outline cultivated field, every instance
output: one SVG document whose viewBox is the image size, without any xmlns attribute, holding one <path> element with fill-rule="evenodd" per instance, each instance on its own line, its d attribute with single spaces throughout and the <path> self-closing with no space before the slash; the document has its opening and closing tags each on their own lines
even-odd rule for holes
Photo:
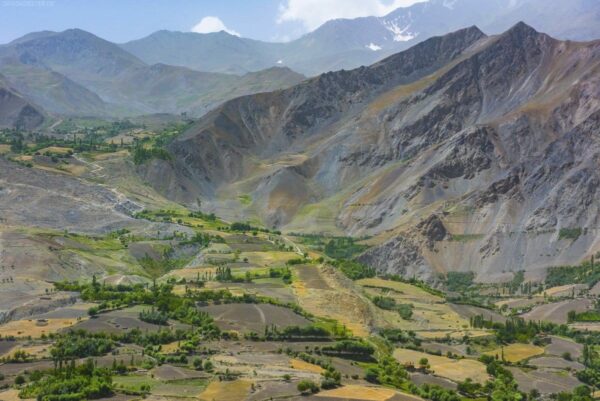
<svg viewBox="0 0 600 401">
<path fill-rule="evenodd" d="M 334 268 L 310 265 L 299 265 L 291 267 L 295 278 L 292 287 L 301 307 L 315 315 L 334 319 L 358 336 L 369 336 L 372 320 L 372 307 L 362 294 L 355 288 L 353 283 Z"/>
<path fill-rule="evenodd" d="M 518 384 L 521 391 L 526 392 L 536 389 L 543 394 L 559 393 L 565 391 L 569 391 L 581 384 L 577 379 L 569 375 L 566 375 L 561 372 L 557 372 L 552 370 L 544 369 L 531 370 L 527 371 L 516 367 L 508 367 Z"/>
<path fill-rule="evenodd" d="M 365 293 L 372 297 L 377 296 L 384 296 L 394 298 L 397 304 L 411 304 L 413 308 L 413 314 L 409 321 L 404 319 L 396 312 L 375 308 L 378 317 L 377 324 L 383 327 L 394 327 L 417 332 L 422 338 L 440 338 L 449 335 L 463 335 L 468 329 L 469 324 L 468 317 L 476 313 L 471 307 L 448 304 L 443 298 L 428 292 L 416 286 L 405 283 L 375 278 L 371 278 L 356 281 L 363 288 Z M 475 332 L 469 335 L 480 335 Z"/>
<path fill-rule="evenodd" d="M 470 378 L 476 382 L 483 383 L 490 378 L 487 373 L 485 365 L 478 361 L 470 359 L 451 359 L 446 357 L 433 355 L 413 350 L 399 348 L 394 351 L 394 357 L 401 363 L 411 363 L 417 367 L 421 358 L 427 358 L 431 367 L 431 371 L 438 376 L 444 377 L 456 382 L 464 381 L 465 379 Z"/>
<path fill-rule="evenodd" d="M 530 358 L 534 356 L 543 354 L 545 352 L 544 348 L 540 347 L 530 344 L 514 343 L 491 351 L 485 352 L 486 355 L 490 355 L 500 359 L 504 356 L 504 360 L 510 362 L 514 363 Z"/>
<path fill-rule="evenodd" d="M 262 332 L 266 326 L 274 325 L 279 327 L 294 326 L 304 326 L 310 324 L 309 320 L 287 308 L 268 304 L 221 304 L 202 307 L 200 309 L 210 314 L 215 320 L 218 326 L 224 330 L 247 331 Z"/>
<path fill-rule="evenodd" d="M 339 388 L 323 391 L 318 393 L 317 397 L 320 398 L 348 399 L 353 400 L 378 401 L 387 401 L 398 393 L 397 392 L 388 388 L 376 387 L 371 387 L 359 385 L 346 385 Z M 415 397 L 415 401 L 420 398 Z"/>
<path fill-rule="evenodd" d="M 63 329 L 71 327 L 78 323 L 79 319 L 47 319 L 43 322 L 35 320 L 20 320 L 10 321 L 0 326 L 0 336 L 5 337 L 9 336 L 22 337 L 30 336 L 34 338 L 40 338 L 43 334 L 47 335 L 51 333 L 55 333 Z"/>
<path fill-rule="evenodd" d="M 564 297 L 570 297 L 573 295 L 577 296 L 583 291 L 588 289 L 588 285 L 584 284 L 569 284 L 567 285 L 557 286 L 546 289 L 544 292 L 548 297 L 553 297 L 557 298 Z"/>
<path fill-rule="evenodd" d="M 246 380 L 236 380 L 234 381 L 212 381 L 204 391 L 199 395 L 199 399 L 203 401 L 211 401 L 215 400 L 224 401 L 237 401 L 245 399 L 249 393 L 251 385 L 251 382 Z"/>
<path fill-rule="evenodd" d="M 535 307 L 530 311 L 522 315 L 525 320 L 539 321 L 541 320 L 561 324 L 567 323 L 567 316 L 569 311 L 583 312 L 589 309 L 592 305 L 592 301 L 588 299 L 575 299 L 571 300 L 566 300 L 558 302 L 540 305 Z"/>
</svg>

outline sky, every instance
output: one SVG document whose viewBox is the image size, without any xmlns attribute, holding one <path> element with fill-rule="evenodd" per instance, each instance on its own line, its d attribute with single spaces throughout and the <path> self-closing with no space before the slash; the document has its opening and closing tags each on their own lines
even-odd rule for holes
<svg viewBox="0 0 600 401">
<path fill-rule="evenodd" d="M 338 18 L 354 18 L 364 16 L 379 16 L 387 14 L 396 8 L 427 0 L 0 0 L 0 43 L 7 43 L 27 33 L 44 30 L 59 31 L 72 28 L 79 28 L 93 33 L 105 39 L 119 43 L 141 38 L 153 32 L 163 29 L 187 32 L 192 31 L 202 33 L 224 30 L 232 34 L 265 41 L 289 41 L 313 30 L 328 20 Z"/>
</svg>

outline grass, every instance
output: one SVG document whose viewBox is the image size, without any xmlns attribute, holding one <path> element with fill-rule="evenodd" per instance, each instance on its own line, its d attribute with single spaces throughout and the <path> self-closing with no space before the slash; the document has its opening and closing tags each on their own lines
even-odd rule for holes
<svg viewBox="0 0 600 401">
<path fill-rule="evenodd" d="M 544 353 L 544 348 L 529 344 L 516 343 L 503 347 L 504 359 L 506 361 L 513 363 L 528 359 L 534 356 L 540 355 Z M 500 360 L 502 357 L 502 347 L 491 351 L 485 352 L 486 355 L 497 356 Z"/>
<path fill-rule="evenodd" d="M 250 195 L 244 194 L 238 196 L 238 199 L 242 205 L 248 206 L 249 205 L 252 203 L 252 199 Z"/>
<path fill-rule="evenodd" d="M 451 234 L 450 237 L 450 241 L 462 242 L 466 242 L 478 240 L 483 238 L 485 234 Z"/>
<path fill-rule="evenodd" d="M 577 240 L 582 233 L 582 229 L 579 227 L 575 227 L 577 228 L 561 228 L 559 231 L 559 240 L 565 239 L 569 239 L 573 241 Z"/>
</svg>

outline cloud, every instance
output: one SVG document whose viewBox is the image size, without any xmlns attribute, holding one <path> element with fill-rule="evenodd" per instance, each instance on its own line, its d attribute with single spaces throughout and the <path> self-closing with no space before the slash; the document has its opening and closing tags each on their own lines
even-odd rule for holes
<svg viewBox="0 0 600 401">
<path fill-rule="evenodd" d="M 220 18 L 213 16 L 206 16 L 199 22 L 191 28 L 191 32 L 202 33 L 207 33 L 224 31 L 232 35 L 239 36 L 241 35 L 234 30 L 228 29 Z"/>
<path fill-rule="evenodd" d="M 309 30 L 314 30 L 328 20 L 340 18 L 354 18 L 368 16 L 383 16 L 400 7 L 406 7 L 418 2 L 426 1 L 428 0 L 337 0 L 285 0 L 279 7 L 279 13 L 277 19 L 277 23 L 282 23 L 292 21 L 299 21 Z"/>
</svg>

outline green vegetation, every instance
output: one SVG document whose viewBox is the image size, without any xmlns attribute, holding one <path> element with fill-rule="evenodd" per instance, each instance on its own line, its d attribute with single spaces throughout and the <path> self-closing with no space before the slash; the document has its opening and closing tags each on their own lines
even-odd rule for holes
<svg viewBox="0 0 600 401">
<path fill-rule="evenodd" d="M 394 310 L 398 312 L 403 319 L 408 320 L 412 317 L 413 309 L 413 305 L 409 304 L 397 304 L 395 299 L 390 297 L 382 296 L 376 296 L 372 298 L 372 302 L 377 306 L 382 309 L 389 310 Z"/>
<path fill-rule="evenodd" d="M 461 292 L 465 291 L 472 286 L 474 278 L 474 272 L 448 272 L 447 277 L 446 284 L 447 290 L 454 292 Z"/>
<path fill-rule="evenodd" d="M 165 149 L 153 147 L 149 148 L 144 147 L 143 144 L 137 143 L 132 152 L 133 161 L 136 165 L 140 165 L 145 163 L 153 159 L 167 160 L 171 160 L 172 156 Z"/>
<path fill-rule="evenodd" d="M 359 279 L 375 277 L 376 273 L 375 269 L 373 268 L 358 262 L 349 260 L 335 260 L 332 264 L 345 274 L 349 278 L 353 280 L 359 280 Z"/>
<path fill-rule="evenodd" d="M 548 269 L 545 281 L 546 286 L 551 287 L 567 284 L 584 283 L 592 286 L 600 280 L 600 263 L 596 262 L 594 256 L 590 259 L 577 266 L 559 266 Z"/>
<path fill-rule="evenodd" d="M 310 380 L 303 380 L 298 383 L 297 388 L 302 394 L 317 393 L 319 392 L 319 387 L 317 384 Z"/>
<path fill-rule="evenodd" d="M 167 325 L 169 317 L 166 313 L 152 309 L 150 310 L 145 310 L 140 312 L 139 315 L 140 320 L 150 323 L 160 325 Z"/>
<path fill-rule="evenodd" d="M 450 241 L 463 242 L 478 240 L 484 237 L 484 235 L 482 234 L 451 234 L 450 237 Z"/>
<path fill-rule="evenodd" d="M 59 363 L 63 361 L 71 359 L 105 355 L 113 349 L 114 345 L 114 341 L 102 335 L 95 335 L 80 331 L 73 332 L 71 331 L 57 338 L 50 351 L 52 359 Z"/>
<path fill-rule="evenodd" d="M 71 359 L 71 363 L 64 367 L 59 368 L 47 373 L 34 376 L 35 379 L 20 391 L 19 396 L 22 398 L 36 398 L 41 401 L 75 401 L 91 399 L 97 399 L 107 397 L 113 395 L 112 373 L 109 369 L 95 367 L 93 360 L 89 359 L 80 366 L 75 366 L 75 361 Z"/>
<path fill-rule="evenodd" d="M 559 240 L 565 239 L 569 239 L 574 241 L 578 239 L 581 235 L 582 233 L 582 229 L 578 227 L 574 228 L 561 228 L 559 231 Z"/>
<path fill-rule="evenodd" d="M 354 239 L 349 237 L 334 237 L 327 242 L 324 248 L 324 253 L 328 256 L 335 259 L 350 259 L 357 254 L 361 253 L 369 247 L 365 245 L 356 244 Z"/>
<path fill-rule="evenodd" d="M 357 239 L 350 237 L 335 237 L 316 234 L 307 234 L 293 233 L 290 235 L 294 236 L 296 241 L 315 251 L 322 252 L 327 256 L 336 259 L 351 259 L 368 249 L 368 245 L 359 244 L 355 241 L 367 239 L 367 237 Z"/>
</svg>

